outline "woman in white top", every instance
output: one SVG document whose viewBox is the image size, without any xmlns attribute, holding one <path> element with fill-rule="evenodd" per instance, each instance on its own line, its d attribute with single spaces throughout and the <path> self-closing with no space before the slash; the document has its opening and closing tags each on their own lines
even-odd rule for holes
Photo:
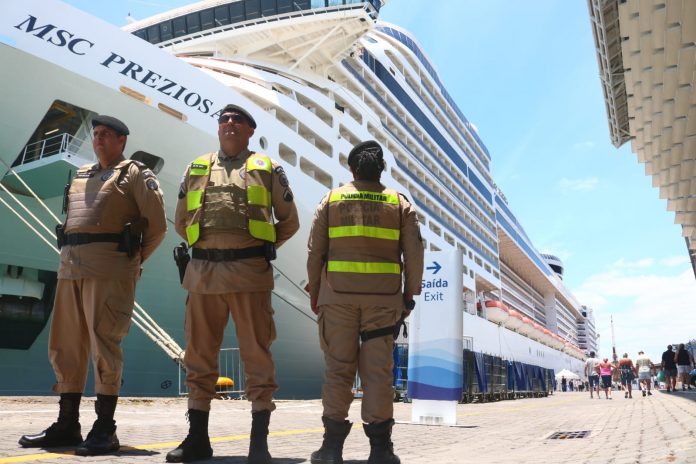
<svg viewBox="0 0 696 464">
<path fill-rule="evenodd" d="M 642 350 L 638 352 L 638 357 L 636 360 L 635 365 L 638 371 L 638 376 L 641 387 L 642 395 L 644 398 L 646 395 L 646 389 L 647 391 L 647 395 L 652 396 L 651 389 L 651 380 L 652 370 L 654 369 L 654 365 L 648 357 Z"/>
</svg>

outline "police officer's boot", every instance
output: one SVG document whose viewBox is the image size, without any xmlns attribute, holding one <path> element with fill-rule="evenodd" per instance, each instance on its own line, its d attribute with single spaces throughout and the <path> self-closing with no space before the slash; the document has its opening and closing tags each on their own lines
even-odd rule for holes
<svg viewBox="0 0 696 464">
<path fill-rule="evenodd" d="M 346 420 L 341 422 L 333 420 L 322 415 L 322 420 L 325 430 L 323 442 L 320 449 L 311 454 L 311 464 L 343 464 L 342 454 L 344 442 L 352 427 L 352 423 Z"/>
<path fill-rule="evenodd" d="M 383 422 L 371 424 L 363 424 L 365 433 L 369 438 L 371 449 L 367 464 L 400 464 L 400 458 L 393 453 L 393 444 L 391 440 L 391 433 L 394 422 L 393 418 Z"/>
<path fill-rule="evenodd" d="M 49 447 L 76 446 L 82 442 L 81 427 L 79 421 L 79 407 L 82 393 L 61 393 L 59 404 L 60 407 L 58 420 L 41 433 L 30 435 L 24 435 L 19 439 L 19 444 L 24 447 L 38 447 L 42 448 Z"/>
<path fill-rule="evenodd" d="M 261 411 L 252 412 L 252 424 L 250 438 L 250 442 L 248 458 L 248 464 L 271 464 L 271 456 L 268 450 L 267 438 L 269 431 L 269 426 L 271 410 L 263 410 Z"/>
<path fill-rule="evenodd" d="M 116 433 L 116 426 L 113 418 L 117 402 L 118 396 L 110 395 L 97 394 L 97 399 L 95 403 L 95 411 L 97 414 L 97 419 L 87 437 L 75 450 L 76 454 L 82 456 L 99 455 L 119 450 L 120 444 Z"/>
<path fill-rule="evenodd" d="M 175 449 L 169 452 L 166 456 L 166 462 L 188 462 L 211 458 L 213 454 L 209 439 L 208 430 L 209 412 L 195 409 L 189 409 L 187 413 L 189 424 L 189 433 L 182 443 Z"/>
</svg>

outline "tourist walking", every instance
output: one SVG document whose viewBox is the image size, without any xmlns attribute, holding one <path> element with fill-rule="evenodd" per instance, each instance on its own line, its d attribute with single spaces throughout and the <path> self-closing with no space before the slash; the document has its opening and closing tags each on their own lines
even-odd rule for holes
<svg viewBox="0 0 696 464">
<path fill-rule="evenodd" d="M 635 368 L 631 359 L 628 358 L 628 354 L 624 352 L 622 359 L 619 360 L 619 370 L 621 385 L 623 390 L 625 394 L 624 398 L 632 398 L 632 382 L 635 377 Z"/>
<path fill-rule="evenodd" d="M 667 346 L 667 350 L 662 355 L 662 368 L 665 378 L 666 391 L 669 392 L 675 390 L 676 386 L 677 374 L 677 365 L 675 359 L 675 354 L 673 350 L 673 346 L 671 344 Z"/>
<path fill-rule="evenodd" d="M 612 385 L 612 373 L 616 368 L 613 364 L 608 362 L 608 358 L 604 357 L 603 362 L 597 366 L 597 371 L 601 378 L 602 387 L 605 393 L 605 397 L 608 399 L 612 399 L 611 395 Z"/>
<path fill-rule="evenodd" d="M 689 373 L 694 364 L 693 358 L 690 352 L 686 350 L 685 345 L 681 343 L 675 356 L 675 361 L 677 365 L 677 374 L 679 377 L 681 382 L 682 390 L 686 390 L 686 386 L 690 390 L 692 389 L 689 380 Z"/>
<path fill-rule="evenodd" d="M 563 375 L 561 381 L 562 391 L 565 392 L 567 391 L 567 380 Z"/>
<path fill-rule="evenodd" d="M 588 380 L 590 394 L 593 399 L 593 393 L 595 390 L 599 399 L 599 388 L 600 378 L 597 370 L 597 366 L 602 362 L 596 357 L 595 351 L 590 351 L 590 357 L 586 360 L 584 373 Z"/>
<path fill-rule="evenodd" d="M 638 352 L 638 357 L 635 364 L 638 372 L 638 377 L 643 397 L 652 395 L 651 391 L 652 375 L 654 369 L 654 365 L 647 355 L 646 356 L 642 350 Z"/>
</svg>

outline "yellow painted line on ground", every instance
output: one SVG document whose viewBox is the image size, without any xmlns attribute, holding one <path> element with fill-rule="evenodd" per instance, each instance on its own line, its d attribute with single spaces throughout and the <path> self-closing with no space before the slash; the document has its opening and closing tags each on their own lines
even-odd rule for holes
<svg viewBox="0 0 696 464">
<path fill-rule="evenodd" d="M 49 452 L 0 458 L 0 464 L 20 463 L 70 457 L 75 455 L 74 451 L 66 451 L 59 453 L 51 453 Z M 166 442 L 129 446 L 121 446 L 120 451 L 125 452 L 136 450 L 148 450 L 168 448 L 173 449 L 179 445 L 180 441 L 174 442 Z M 318 428 L 300 429 L 272 432 L 269 433 L 269 437 L 290 436 L 311 433 L 319 433 L 324 431 L 323 427 Z M 249 433 L 243 435 L 239 435 L 216 437 L 210 439 L 211 443 L 231 442 L 245 440 L 249 440 Z M 353 427 L 361 426 L 361 424 L 355 424 Z"/>
</svg>

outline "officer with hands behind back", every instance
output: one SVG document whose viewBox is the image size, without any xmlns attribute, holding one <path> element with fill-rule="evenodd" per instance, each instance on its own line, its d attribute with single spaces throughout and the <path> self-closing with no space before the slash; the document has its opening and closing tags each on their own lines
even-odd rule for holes
<svg viewBox="0 0 696 464">
<path fill-rule="evenodd" d="M 162 193 L 154 173 L 138 161 L 124 159 L 123 153 L 129 133 L 127 126 L 116 118 L 102 115 L 92 119 L 93 133 L 93 148 L 99 162 L 79 168 L 66 193 L 67 216 L 64 224 L 57 227 L 60 261 L 54 308 L 49 341 L 49 358 L 58 381 L 52 390 L 60 394 L 60 408 L 58 420 L 40 434 L 22 436 L 18 443 L 25 447 L 77 446 L 76 455 L 96 455 L 118 450 L 119 443 L 113 418 L 121 385 L 123 356 L 120 344 L 129 329 L 134 302 L 135 285 L 140 275 L 141 265 L 154 251 L 163 239 L 166 231 L 166 221 Z M 97 419 L 86 439 L 82 440 L 79 418 L 79 407 L 86 380 L 90 351 L 94 368 Z"/>
<path fill-rule="evenodd" d="M 187 167 L 180 190 L 176 213 L 176 230 L 192 248 L 191 259 L 184 274 L 183 285 L 189 292 L 186 307 L 186 350 L 184 362 L 187 369 L 189 434 L 181 444 L 167 455 L 167 462 L 185 462 L 212 457 L 213 453 L 208 436 L 208 423 L 211 400 L 215 394 L 215 386 L 218 376 L 218 356 L 229 315 L 233 318 L 245 373 L 245 393 L 252 406 L 252 421 L 248 462 L 254 464 L 271 462 L 267 439 L 270 416 L 275 407 L 272 396 L 277 387 L 270 347 L 276 336 L 271 299 L 273 280 L 271 260 L 275 258 L 275 249 L 289 239 L 300 228 L 292 191 L 283 169 L 267 156 L 249 151 L 248 144 L 256 126 L 254 118 L 243 108 L 230 104 L 221 111 L 218 122 L 219 150 L 199 157 Z"/>
<path fill-rule="evenodd" d="M 399 464 L 399 458 L 393 452 L 391 433 L 393 423 L 393 355 L 395 326 L 413 309 L 413 296 L 420 294 L 424 253 L 416 212 L 405 196 L 380 184 L 380 177 L 384 167 L 382 148 L 376 141 L 367 141 L 354 146 L 347 159 L 354 181 L 327 193 L 316 209 L 308 243 L 308 288 L 312 310 L 319 315 L 319 338 L 325 358 L 325 378 L 322 392 L 324 435 L 322 447 L 311 455 L 312 464 L 341 464 L 343 445 L 352 425 L 347 419 L 353 396 L 351 389 L 358 370 L 363 388 L 362 410 L 363 428 L 370 442 L 369 464 Z"/>
</svg>

